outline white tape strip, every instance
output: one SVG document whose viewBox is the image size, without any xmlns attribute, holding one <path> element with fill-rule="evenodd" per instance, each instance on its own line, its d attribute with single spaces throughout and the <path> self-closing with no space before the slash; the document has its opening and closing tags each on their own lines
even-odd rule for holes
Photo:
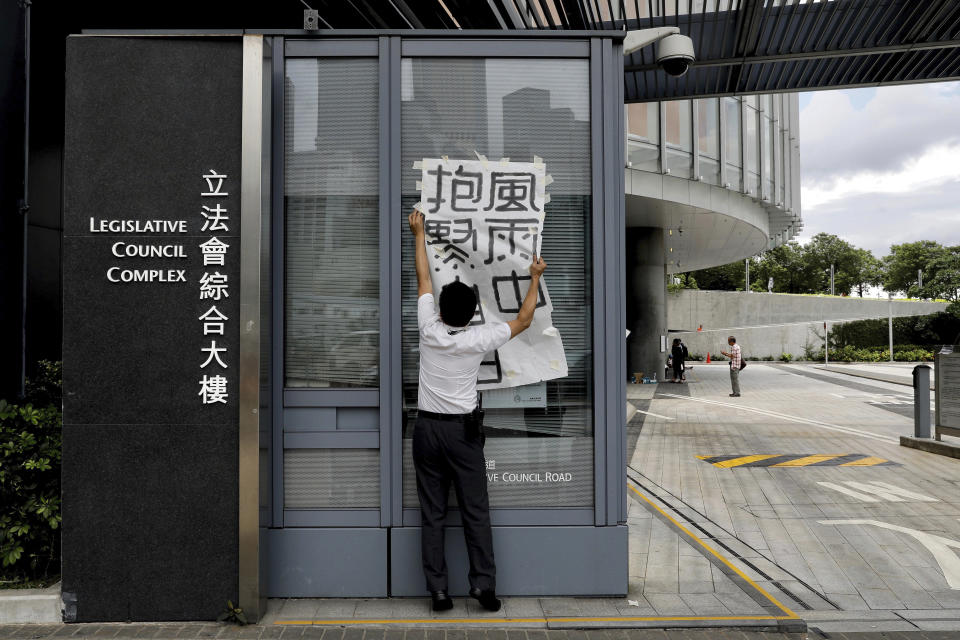
<svg viewBox="0 0 960 640">
<path fill-rule="evenodd" d="M 545 176 L 544 183 L 545 185 L 549 185 L 554 182 L 552 175 L 548 174 Z"/>
<path fill-rule="evenodd" d="M 509 163 L 510 159 L 509 157 L 502 157 L 500 160 L 500 164 L 505 166 L 506 165 Z"/>
<path fill-rule="evenodd" d="M 412 169 L 422 169 L 423 167 L 423 162 L 418 160 L 419 161 L 414 161 Z"/>
<path fill-rule="evenodd" d="M 551 326 L 546 329 L 544 329 L 542 333 L 547 336 L 554 337 L 559 335 L 559 334 L 558 330 L 554 327 Z"/>
<path fill-rule="evenodd" d="M 419 201 L 413 205 L 413 209 L 414 209 L 421 212 L 422 214 L 422 203 Z"/>
<path fill-rule="evenodd" d="M 547 193 L 544 197 L 544 204 L 547 204 L 551 202 L 551 197 L 549 193 Z"/>
<path fill-rule="evenodd" d="M 533 165 L 536 166 L 541 166 L 544 164 L 542 159 L 538 156 L 534 155 L 533 158 Z"/>
<path fill-rule="evenodd" d="M 449 157 L 447 155 L 443 155 L 442 157 L 443 161 L 447 162 L 449 161 Z"/>
<path fill-rule="evenodd" d="M 415 187 L 417 191 L 421 191 L 423 188 L 422 182 L 418 180 L 418 181 L 415 182 Z"/>
</svg>

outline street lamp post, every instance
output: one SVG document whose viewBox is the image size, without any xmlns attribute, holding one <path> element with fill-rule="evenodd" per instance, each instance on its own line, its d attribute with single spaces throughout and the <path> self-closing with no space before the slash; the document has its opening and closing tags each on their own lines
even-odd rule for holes
<svg viewBox="0 0 960 640">
<path fill-rule="evenodd" d="M 889 361 L 894 363 L 893 344 L 893 326 L 892 321 L 893 317 L 892 294 L 888 292 L 889 319 L 888 322 L 889 348 Z"/>
</svg>

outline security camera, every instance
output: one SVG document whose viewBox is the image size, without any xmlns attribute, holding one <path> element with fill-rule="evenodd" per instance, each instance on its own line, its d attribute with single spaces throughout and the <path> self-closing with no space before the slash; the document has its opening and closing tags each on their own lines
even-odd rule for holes
<svg viewBox="0 0 960 640">
<path fill-rule="evenodd" d="M 683 76 L 695 59 L 693 43 L 689 37 L 678 34 L 671 34 L 658 41 L 657 48 L 656 62 L 667 74 L 676 77 Z"/>
</svg>

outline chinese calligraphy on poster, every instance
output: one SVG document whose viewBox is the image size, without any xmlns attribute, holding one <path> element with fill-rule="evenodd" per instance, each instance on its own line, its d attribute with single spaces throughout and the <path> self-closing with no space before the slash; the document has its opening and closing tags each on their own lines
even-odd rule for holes
<svg viewBox="0 0 960 640">
<path fill-rule="evenodd" d="M 482 157 L 476 160 L 457 160 L 431 157 L 422 161 L 421 200 L 419 207 L 424 215 L 428 258 L 435 291 L 456 278 L 475 288 L 480 304 L 471 325 L 515 319 L 530 284 L 529 266 L 534 254 L 539 254 L 546 204 L 550 201 L 545 189 L 550 180 L 544 163 L 538 159 L 533 162 L 488 161 Z M 561 338 L 551 319 L 552 309 L 545 276 L 540 280 L 536 309 L 531 327 L 488 356 L 481 367 L 478 383 L 480 390 L 519 386 L 567 376 L 567 365 Z"/>
</svg>

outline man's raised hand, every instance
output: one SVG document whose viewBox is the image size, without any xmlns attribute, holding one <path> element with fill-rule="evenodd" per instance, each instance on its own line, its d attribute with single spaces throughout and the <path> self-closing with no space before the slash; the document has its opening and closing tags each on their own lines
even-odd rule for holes
<svg viewBox="0 0 960 640">
<path fill-rule="evenodd" d="M 542 258 L 542 256 L 535 255 L 529 269 L 531 276 L 540 277 L 543 273 L 547 266 L 547 264 Z"/>
<path fill-rule="evenodd" d="M 424 233 L 424 216 L 420 211 L 416 209 L 408 215 L 408 223 L 412 233 L 416 236 Z"/>
</svg>

